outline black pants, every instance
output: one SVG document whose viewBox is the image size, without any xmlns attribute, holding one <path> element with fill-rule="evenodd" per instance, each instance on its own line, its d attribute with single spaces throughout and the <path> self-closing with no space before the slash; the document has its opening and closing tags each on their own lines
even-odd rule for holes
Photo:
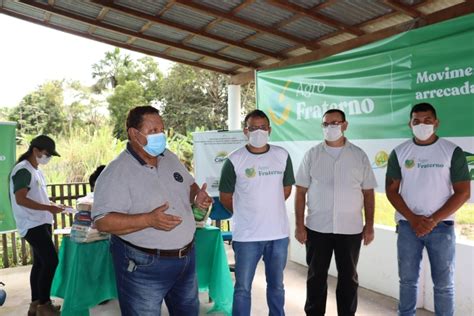
<svg viewBox="0 0 474 316">
<path fill-rule="evenodd" d="M 306 315 L 315 316 L 324 315 L 326 310 L 327 288 L 327 277 L 333 251 L 334 251 L 336 265 L 338 272 L 338 277 L 336 293 L 338 315 L 343 316 L 356 315 L 357 303 L 358 275 L 356 269 L 360 251 L 362 234 L 349 235 L 325 233 L 320 233 L 307 229 L 306 256 L 306 261 L 308 265 L 307 292 L 307 297 L 305 307 Z"/>
<path fill-rule="evenodd" d="M 25 237 L 27 241 L 33 249 L 33 264 L 30 276 L 30 284 L 32 301 L 39 300 L 42 305 L 50 300 L 50 294 L 52 282 L 58 263 L 58 258 L 52 239 L 52 228 L 50 224 L 44 224 L 39 226 L 29 229 Z"/>
</svg>

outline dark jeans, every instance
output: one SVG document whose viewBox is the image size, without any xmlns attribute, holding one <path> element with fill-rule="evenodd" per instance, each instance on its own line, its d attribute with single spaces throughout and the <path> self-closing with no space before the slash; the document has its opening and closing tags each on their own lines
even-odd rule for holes
<svg viewBox="0 0 474 316">
<path fill-rule="evenodd" d="M 336 265 L 338 272 L 338 278 L 336 292 L 337 305 L 338 315 L 342 316 L 355 315 L 357 304 L 358 274 L 356 270 L 361 244 L 362 234 L 349 235 L 326 233 L 321 233 L 307 229 L 306 256 L 306 261 L 308 265 L 307 292 L 307 297 L 305 307 L 306 315 L 315 316 L 324 315 L 326 310 L 327 288 L 327 277 L 333 251 L 334 251 Z"/>
<path fill-rule="evenodd" d="M 52 281 L 58 264 L 58 258 L 52 239 L 52 228 L 50 224 L 44 224 L 39 226 L 29 229 L 25 237 L 27 241 L 31 246 L 33 250 L 33 264 L 30 276 L 31 297 L 32 301 L 39 300 L 42 305 L 50 300 L 50 294 Z"/>
</svg>

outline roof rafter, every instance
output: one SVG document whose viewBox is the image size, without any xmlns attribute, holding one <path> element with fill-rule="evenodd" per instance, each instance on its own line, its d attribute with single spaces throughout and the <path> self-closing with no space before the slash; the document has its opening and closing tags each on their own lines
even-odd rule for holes
<svg viewBox="0 0 474 316">
<path fill-rule="evenodd" d="M 303 15 L 313 19 L 319 22 L 330 26 L 359 36 L 365 34 L 365 32 L 355 27 L 348 25 L 325 16 L 313 10 L 308 10 L 298 5 L 282 0 L 267 0 L 267 2 L 275 6 L 282 8 L 291 12 Z"/>
<path fill-rule="evenodd" d="M 200 55 L 211 57 L 225 62 L 250 68 L 255 68 L 256 66 L 250 63 L 220 55 L 200 49 L 184 45 L 183 44 L 142 34 L 138 32 L 125 29 L 116 26 L 82 16 L 75 15 L 69 12 L 44 4 L 39 3 L 32 0 L 19 0 L 19 2 L 38 8 L 47 12 L 49 12 L 88 24 L 97 26 L 120 34 L 143 39 L 155 43 L 162 44 Z"/>
<path fill-rule="evenodd" d="M 228 13 L 215 9 L 211 7 L 202 5 L 197 3 L 184 0 L 176 0 L 176 3 L 180 3 L 178 4 L 189 7 L 195 10 L 200 11 L 206 14 L 221 18 L 229 21 L 233 23 L 239 24 L 257 31 L 274 35 L 288 40 L 298 44 L 304 45 L 310 49 L 314 49 L 319 48 L 319 46 L 305 40 L 281 31 L 244 19 L 238 17 Z"/>
<path fill-rule="evenodd" d="M 188 65 L 213 71 L 229 75 L 236 74 L 232 70 L 228 71 L 224 69 L 209 66 L 190 61 L 183 59 L 162 54 L 157 52 L 146 49 L 133 46 L 119 42 L 117 42 L 100 37 L 89 34 L 89 32 L 80 32 L 69 29 L 62 27 L 27 16 L 22 15 L 15 12 L 12 12 L 0 6 L 0 13 L 36 24 L 74 35 L 82 37 L 114 46 L 143 53 L 148 55 L 157 57 Z"/>
<path fill-rule="evenodd" d="M 384 3 L 388 6 L 397 11 L 405 14 L 414 18 L 423 17 L 424 15 L 423 13 L 411 7 L 405 5 L 399 2 L 392 0 L 384 0 Z"/>
<path fill-rule="evenodd" d="M 284 59 L 286 57 L 253 46 L 216 35 L 208 32 L 213 23 L 219 23 L 217 19 L 209 23 L 210 27 L 206 26 L 201 29 L 195 29 L 191 27 L 160 18 L 159 16 L 147 14 L 146 13 L 129 8 L 119 5 L 107 0 L 91 0 L 91 2 L 105 6 L 119 12 L 135 17 L 144 18 L 159 24 L 168 26 L 180 30 L 224 43 L 232 46 L 241 48 L 266 56 L 280 60 Z"/>
</svg>

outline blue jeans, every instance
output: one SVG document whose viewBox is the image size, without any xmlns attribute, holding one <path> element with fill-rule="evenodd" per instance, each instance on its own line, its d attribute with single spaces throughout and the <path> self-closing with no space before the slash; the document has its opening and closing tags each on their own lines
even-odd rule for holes
<svg viewBox="0 0 474 316">
<path fill-rule="evenodd" d="M 232 243 L 235 256 L 235 277 L 236 281 L 234 291 L 233 309 L 232 316 L 246 316 L 250 315 L 251 305 L 251 288 L 256 269 L 257 264 L 262 256 L 265 266 L 265 271 L 267 286 L 266 294 L 267 298 L 267 304 L 269 308 L 269 315 L 285 315 L 284 310 L 285 291 L 283 281 L 283 273 L 287 260 L 289 238 L 285 238 L 276 240 L 251 242 L 239 242 L 235 241 Z"/>
<path fill-rule="evenodd" d="M 448 316 L 454 314 L 454 277 L 455 255 L 455 235 L 453 222 L 440 222 L 429 234 L 418 238 L 407 221 L 399 221 L 398 226 L 398 239 L 397 243 L 399 276 L 400 280 L 400 299 L 398 309 L 400 316 L 410 316 L 415 315 L 419 274 L 423 248 L 426 247 L 431 267 L 431 274 L 434 286 L 434 296 L 435 314 L 438 316 Z"/>
<path fill-rule="evenodd" d="M 113 236 L 110 241 L 116 277 L 120 308 L 123 316 L 135 315 L 140 316 L 161 316 L 161 306 L 164 299 L 170 315 L 193 316 L 199 314 L 199 305 L 197 279 L 195 269 L 195 252 L 194 248 L 185 256 L 181 258 L 162 257 L 146 253 L 130 246 L 121 241 L 119 237 Z"/>
</svg>

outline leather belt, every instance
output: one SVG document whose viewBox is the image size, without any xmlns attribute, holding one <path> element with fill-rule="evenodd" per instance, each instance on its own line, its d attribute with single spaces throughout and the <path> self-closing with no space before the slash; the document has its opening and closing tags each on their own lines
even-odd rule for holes
<svg viewBox="0 0 474 316">
<path fill-rule="evenodd" d="M 153 255 L 157 255 L 165 257 L 169 257 L 180 258 L 184 257 L 191 251 L 193 247 L 194 239 L 189 243 L 183 247 L 179 249 L 162 250 L 158 249 L 153 249 L 141 247 L 133 244 L 119 237 L 118 237 L 122 242 L 131 247 L 143 252 Z"/>
</svg>

